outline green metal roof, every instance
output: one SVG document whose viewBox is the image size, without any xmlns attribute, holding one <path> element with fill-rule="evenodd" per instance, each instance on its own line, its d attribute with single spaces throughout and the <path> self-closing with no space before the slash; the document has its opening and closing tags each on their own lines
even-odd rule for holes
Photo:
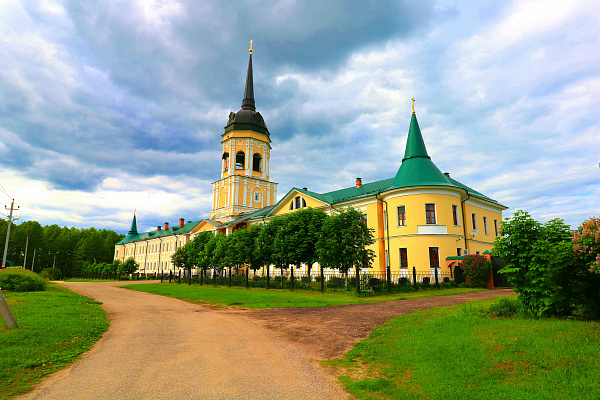
<svg viewBox="0 0 600 400">
<path fill-rule="evenodd" d="M 393 179 L 386 179 L 363 184 L 359 187 L 355 186 L 321 194 L 302 189 L 295 188 L 291 189 L 310 196 L 329 204 L 338 203 L 372 195 L 389 189 Z"/>
<path fill-rule="evenodd" d="M 198 224 L 203 220 L 199 220 L 197 221 L 191 221 L 185 224 L 181 227 L 177 226 L 171 227 L 168 229 L 155 230 L 147 232 L 136 234 L 128 234 L 124 239 L 117 243 L 117 245 L 122 245 L 126 243 L 155 239 L 161 237 L 181 234 L 188 233 Z"/>
<path fill-rule="evenodd" d="M 225 227 L 237 224 L 238 223 L 251 219 L 260 218 L 267 216 L 270 211 L 275 207 L 275 205 L 271 205 L 258 210 L 253 212 L 249 214 L 246 214 L 237 219 L 221 225 L 218 227 Z"/>
<path fill-rule="evenodd" d="M 466 257 L 464 256 L 449 256 L 451 257 L 446 257 L 445 261 L 446 260 L 462 260 Z"/>
<path fill-rule="evenodd" d="M 419 186 L 446 186 L 455 187 L 455 185 L 435 166 L 427 152 L 423 138 L 417 121 L 416 114 L 412 114 L 405 150 L 404 158 L 400 167 L 392 183 L 392 188 L 399 188 Z"/>
</svg>

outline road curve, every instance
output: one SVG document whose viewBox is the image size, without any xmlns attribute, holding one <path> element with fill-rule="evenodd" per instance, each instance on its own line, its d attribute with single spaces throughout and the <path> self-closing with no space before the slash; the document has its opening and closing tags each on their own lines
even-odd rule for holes
<svg viewBox="0 0 600 400">
<path fill-rule="evenodd" d="M 67 282 L 63 284 L 77 292 L 102 302 L 110 323 L 109 329 L 85 356 L 70 367 L 49 376 L 30 393 L 23 395 L 19 399 L 211 399 L 345 399 L 349 397 L 334 381 L 332 377 L 326 373 L 298 347 L 277 337 L 275 333 L 255 321 L 175 299 L 118 288 L 119 282 L 92 283 L 88 282 Z"/>
</svg>

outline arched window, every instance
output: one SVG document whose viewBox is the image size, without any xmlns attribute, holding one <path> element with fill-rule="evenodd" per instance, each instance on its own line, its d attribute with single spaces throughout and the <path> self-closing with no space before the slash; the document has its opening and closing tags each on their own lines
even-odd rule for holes
<svg viewBox="0 0 600 400">
<path fill-rule="evenodd" d="M 259 153 L 255 153 L 253 156 L 253 171 L 259 172 L 263 172 L 261 170 L 261 164 L 262 158 L 260 154 Z"/>
<path fill-rule="evenodd" d="M 302 197 L 298 196 L 294 198 L 294 199 L 291 203 L 289 209 L 292 210 L 301 208 L 306 207 L 306 203 L 304 199 Z"/>
<path fill-rule="evenodd" d="M 245 156 L 244 152 L 240 150 L 236 153 L 235 168 L 237 170 L 244 170 L 245 168 Z"/>
<path fill-rule="evenodd" d="M 229 165 L 229 153 L 227 152 L 225 152 L 222 157 L 223 163 L 223 171 L 228 171 Z"/>
</svg>

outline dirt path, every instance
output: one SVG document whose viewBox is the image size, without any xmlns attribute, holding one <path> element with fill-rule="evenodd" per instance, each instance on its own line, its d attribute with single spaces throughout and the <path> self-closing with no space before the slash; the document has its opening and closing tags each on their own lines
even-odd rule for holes
<svg viewBox="0 0 600 400">
<path fill-rule="evenodd" d="M 313 358 L 322 360 L 339 357 L 349 350 L 359 341 L 367 337 L 373 329 L 385 323 L 390 319 L 400 315 L 435 307 L 455 305 L 465 303 L 472 300 L 480 300 L 515 294 L 511 289 L 496 289 L 457 295 L 432 297 L 426 298 L 353 305 L 306 308 L 290 308 L 268 309 L 234 312 L 240 315 L 258 322 L 268 329 L 276 333 L 278 337 L 286 341 L 295 343 Z"/>
<path fill-rule="evenodd" d="M 265 329 L 255 321 L 225 312 L 219 312 L 200 306 L 174 299 L 117 288 L 118 282 L 97 283 L 71 282 L 64 284 L 73 290 L 103 302 L 111 327 L 86 356 L 71 367 L 50 376 L 33 392 L 20 398 L 27 399 L 228 399 L 347 399 L 348 395 L 335 384 L 332 377 L 325 373 L 296 346 L 281 340 L 270 330 Z"/>
</svg>

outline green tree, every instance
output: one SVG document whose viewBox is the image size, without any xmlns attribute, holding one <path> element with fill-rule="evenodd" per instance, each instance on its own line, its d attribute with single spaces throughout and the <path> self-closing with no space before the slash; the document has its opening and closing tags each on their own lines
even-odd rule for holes
<svg viewBox="0 0 600 400">
<path fill-rule="evenodd" d="M 119 273 L 127 275 L 132 274 L 136 272 L 138 270 L 139 266 L 137 262 L 132 258 L 129 258 L 123 262 L 120 266 Z"/>
<path fill-rule="evenodd" d="M 192 241 L 187 243 L 185 246 L 188 250 L 188 259 L 190 264 L 194 267 L 200 267 L 202 260 L 202 255 L 204 251 L 205 245 L 215 236 L 210 232 L 201 232 L 194 237 Z"/>
<path fill-rule="evenodd" d="M 327 216 L 324 212 L 309 208 L 305 208 L 291 214 L 285 218 L 285 222 L 277 232 L 275 236 L 275 243 L 274 250 L 280 262 L 280 267 L 286 268 L 288 264 L 293 264 L 299 266 L 303 263 L 307 265 L 309 274 L 313 263 L 318 260 L 316 245 L 322 229 L 323 223 Z"/>
<path fill-rule="evenodd" d="M 570 315 L 581 301 L 581 287 L 584 269 L 575 259 L 570 229 L 561 219 L 554 219 L 542 224 L 536 221 L 526 212 L 519 210 L 510 218 L 505 219 L 500 230 L 500 236 L 496 239 L 492 254 L 503 259 L 506 265 L 500 272 L 506 275 L 509 282 L 517 293 L 522 304 L 534 317 Z"/>
<path fill-rule="evenodd" d="M 374 250 L 367 248 L 374 243 L 373 229 L 369 229 L 363 222 L 361 213 L 352 208 L 341 210 L 341 211 L 333 216 L 326 218 L 323 224 L 321 235 L 317 243 L 316 249 L 321 265 L 329 267 L 337 268 L 343 273 L 347 274 L 348 270 L 354 266 L 357 270 L 357 274 L 359 268 L 370 268 L 374 257 Z"/>
<path fill-rule="evenodd" d="M 276 239 L 278 231 L 285 226 L 287 217 L 277 217 L 262 226 L 256 239 L 254 256 L 260 266 L 268 266 L 272 264 L 279 266 L 282 262 L 280 255 L 277 251 Z"/>
</svg>

